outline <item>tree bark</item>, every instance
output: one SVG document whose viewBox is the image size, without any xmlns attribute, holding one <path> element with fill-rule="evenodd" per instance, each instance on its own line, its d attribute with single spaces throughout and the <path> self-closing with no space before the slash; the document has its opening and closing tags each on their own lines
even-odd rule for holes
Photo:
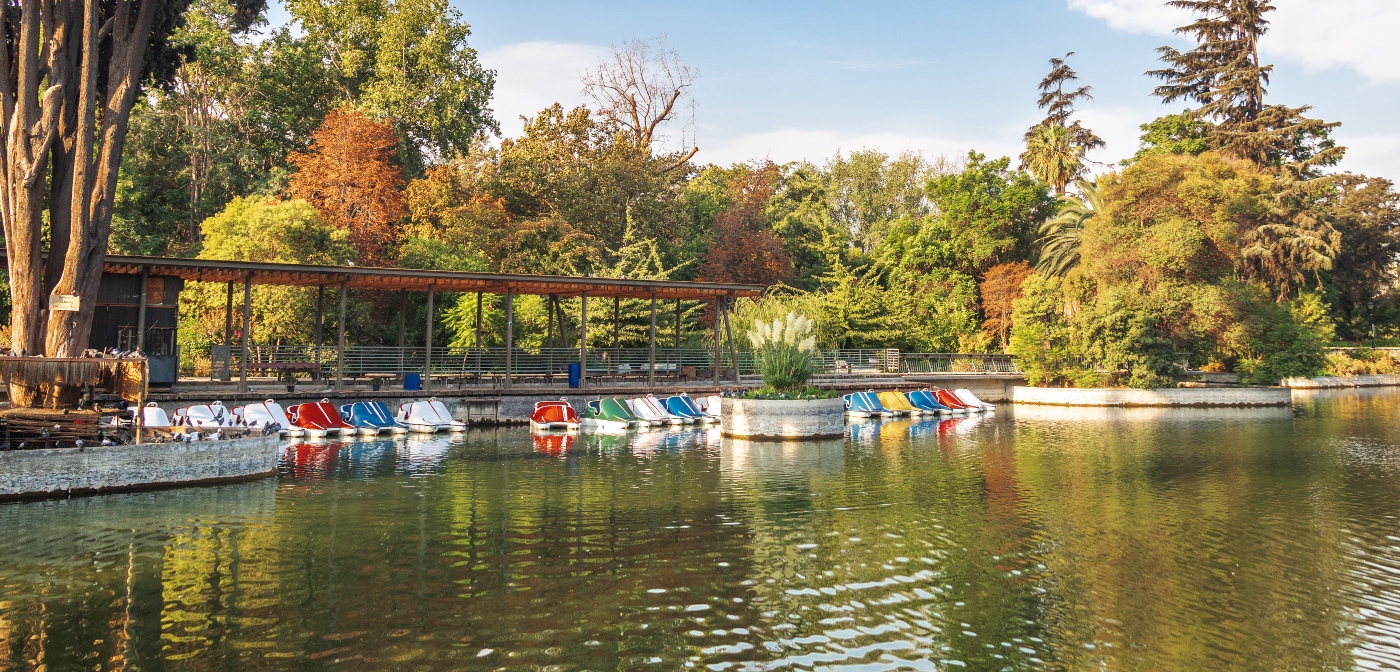
<svg viewBox="0 0 1400 672">
<path fill-rule="evenodd" d="M 80 311 L 55 313 L 49 317 L 44 349 L 50 356 L 67 357 L 78 356 L 87 347 L 110 231 L 118 172 L 131 110 L 139 88 L 139 77 L 158 0 L 141 0 L 132 15 L 133 0 L 120 0 L 111 27 L 112 44 L 100 130 L 96 116 L 99 43 L 108 26 L 100 26 L 97 0 L 84 0 L 82 66 L 73 159 L 67 244 L 58 280 L 52 293 L 80 296 Z M 100 134 L 100 146 L 93 146 Z"/>
<path fill-rule="evenodd" d="M 54 20 L 54 6 L 45 0 L 21 3 L 18 53 L 10 54 L 7 47 L 1 47 L 0 61 L 5 73 L 0 91 L 4 99 L 3 133 L 5 140 L 4 165 L 0 173 L 3 202 L 0 207 L 9 262 L 9 274 L 12 308 L 12 348 L 19 353 L 38 354 L 41 350 L 45 312 L 41 302 L 43 285 L 41 252 L 42 218 L 46 184 L 43 174 L 56 127 L 62 91 L 62 68 L 47 68 L 40 61 L 41 37 Z M 51 55 L 61 49 L 65 33 L 57 27 L 43 50 Z M 39 91 L 47 75 L 52 75 L 51 84 L 40 96 Z M 16 75 L 12 88 L 8 74 L 12 68 Z"/>
</svg>

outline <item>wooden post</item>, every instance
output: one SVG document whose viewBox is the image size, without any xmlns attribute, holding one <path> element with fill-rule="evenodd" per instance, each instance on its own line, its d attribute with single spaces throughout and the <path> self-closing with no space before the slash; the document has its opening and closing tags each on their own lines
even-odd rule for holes
<svg viewBox="0 0 1400 672">
<path fill-rule="evenodd" d="M 741 384 L 740 372 L 736 344 L 733 337 L 729 315 L 729 298 L 724 299 L 726 308 L 724 314 L 724 324 L 730 352 L 732 364 L 734 368 L 734 377 L 736 386 Z"/>
<path fill-rule="evenodd" d="M 586 368 L 587 344 L 587 324 L 588 320 L 587 313 L 587 291 L 581 291 L 581 320 L 579 330 L 579 352 L 580 374 L 580 389 L 585 389 L 587 377 Z"/>
<path fill-rule="evenodd" d="M 314 323 L 314 359 L 316 368 L 312 379 L 320 379 L 320 366 L 322 357 L 323 331 L 324 285 L 318 285 L 316 305 L 316 313 Z"/>
<path fill-rule="evenodd" d="M 681 344 L 681 323 L 682 319 L 681 300 L 677 299 L 675 303 L 675 341 L 674 345 L 675 353 L 675 360 L 677 369 L 678 376 L 682 369 Z"/>
<path fill-rule="evenodd" d="M 614 297 L 614 311 L 612 348 L 616 350 L 619 346 L 620 324 L 620 297 Z"/>
<path fill-rule="evenodd" d="M 233 296 L 233 281 L 227 282 L 226 315 L 225 334 L 224 345 L 232 347 L 232 322 L 233 318 L 232 314 Z"/>
<path fill-rule="evenodd" d="M 620 296 L 614 296 L 613 332 L 612 345 L 613 353 L 612 357 L 619 357 L 620 353 L 618 352 L 619 344 L 620 320 Z M 605 373 L 611 374 L 619 362 L 614 361 L 607 365 Z"/>
<path fill-rule="evenodd" d="M 513 346 L 513 304 L 514 294 L 513 287 L 508 287 L 506 295 L 506 328 L 504 374 L 504 389 L 509 390 L 512 388 L 511 353 Z"/>
<path fill-rule="evenodd" d="M 712 370 L 713 378 L 713 385 L 718 386 L 720 381 L 721 349 L 721 305 L 720 301 L 717 297 L 714 302 L 714 354 Z"/>
<path fill-rule="evenodd" d="M 422 389 L 427 390 L 431 390 L 431 361 L 433 320 L 435 285 L 430 285 L 427 294 L 427 303 L 425 333 L 425 352 L 424 379 Z"/>
<path fill-rule="evenodd" d="M 657 364 L 656 359 L 656 334 L 657 300 L 653 292 L 651 299 L 650 327 L 649 332 L 649 363 L 648 386 L 654 388 L 656 383 L 655 376 L 655 372 Z"/>
<path fill-rule="evenodd" d="M 547 320 L 547 335 L 543 349 L 546 351 L 547 375 L 552 377 L 554 373 L 553 364 L 553 349 L 555 345 L 554 332 L 554 324 L 556 303 L 554 294 L 546 296 Z"/>
<path fill-rule="evenodd" d="M 482 310 L 483 306 L 482 291 L 476 292 L 476 311 L 474 344 L 476 349 L 476 367 L 477 381 L 479 384 L 482 371 Z"/>
<path fill-rule="evenodd" d="M 339 318 L 338 323 L 336 376 L 335 389 L 340 390 L 343 385 L 344 363 L 347 286 L 348 276 L 343 276 L 340 283 L 339 294 Z"/>
<path fill-rule="evenodd" d="M 148 294 L 149 266 L 143 266 L 141 272 L 139 305 L 138 310 L 138 318 L 136 350 L 144 354 L 144 346 L 146 327 L 146 315 L 148 300 Z"/>
<path fill-rule="evenodd" d="M 251 316 L 251 282 L 252 272 L 250 271 L 245 275 L 244 294 L 244 303 L 242 313 L 240 372 L 239 392 L 249 392 L 247 377 L 247 364 L 249 340 L 249 327 Z"/>
<path fill-rule="evenodd" d="M 400 297 L 399 301 L 400 307 L 398 325 L 398 365 L 397 370 L 401 377 L 405 375 L 404 366 L 405 355 L 404 355 L 406 327 L 407 290 L 403 288 L 400 292 Z"/>
</svg>

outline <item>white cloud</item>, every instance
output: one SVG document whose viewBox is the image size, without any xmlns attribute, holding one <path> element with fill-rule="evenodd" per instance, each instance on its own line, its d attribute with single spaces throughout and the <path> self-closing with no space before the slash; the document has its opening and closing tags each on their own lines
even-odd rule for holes
<svg viewBox="0 0 1400 672">
<path fill-rule="evenodd" d="M 1183 18 L 1189 16 L 1184 12 L 1167 6 L 1163 0 L 1069 0 L 1069 8 L 1083 12 L 1092 17 L 1103 20 L 1115 29 L 1131 33 L 1168 34 L 1176 27 L 1184 23 Z"/>
<path fill-rule="evenodd" d="M 1260 45 L 1265 54 L 1296 61 L 1309 70 L 1319 70 L 1336 67 L 1349 67 L 1374 82 L 1400 82 L 1400 41 L 1395 38 L 1400 32 L 1400 4 L 1392 0 L 1277 0 L 1279 7 L 1270 33 Z"/>
<path fill-rule="evenodd" d="M 583 44 L 537 41 L 517 43 L 483 52 L 479 56 L 483 66 L 497 70 L 497 82 L 491 105 L 506 137 L 519 135 L 522 124 L 520 116 L 531 117 L 555 102 L 563 104 L 567 109 L 582 103 L 581 80 L 583 73 L 597 63 L 606 52 L 606 47 Z"/>
<path fill-rule="evenodd" d="M 1104 172 L 1115 167 L 1118 162 L 1133 155 L 1138 150 L 1141 131 L 1140 126 L 1143 120 L 1151 118 L 1160 111 L 1138 108 L 1110 106 L 1099 104 L 1093 104 L 1076 112 L 1077 118 L 1088 128 L 1105 140 L 1106 148 L 1091 153 L 1088 158 L 1108 166 L 1094 166 L 1093 172 Z"/>
<path fill-rule="evenodd" d="M 1347 147 L 1347 152 L 1339 168 L 1346 171 L 1372 176 L 1380 176 L 1395 180 L 1400 180 L 1400 134 L 1350 136 L 1343 125 L 1335 135 L 1338 143 Z"/>
<path fill-rule="evenodd" d="M 1400 41 L 1394 38 L 1400 31 L 1400 4 L 1392 0 L 1276 0 L 1277 11 L 1270 15 L 1271 30 L 1261 43 L 1261 51 L 1268 57 L 1295 62 L 1310 70 L 1349 68 L 1374 82 L 1400 82 Z M 1173 29 L 1190 21 L 1190 13 L 1168 7 L 1160 0 L 1068 0 L 1068 7 L 1104 21 L 1114 28 L 1126 32 L 1169 36 Z"/>
</svg>

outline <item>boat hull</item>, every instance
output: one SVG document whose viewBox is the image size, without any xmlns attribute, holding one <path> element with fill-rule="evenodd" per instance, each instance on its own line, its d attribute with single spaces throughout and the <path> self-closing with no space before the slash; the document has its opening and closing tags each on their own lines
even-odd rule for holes
<svg viewBox="0 0 1400 672">
<path fill-rule="evenodd" d="M 535 432 L 575 432 L 579 430 L 581 423 L 569 422 L 538 422 L 531 420 L 529 424 L 531 430 Z"/>
<path fill-rule="evenodd" d="M 631 423 L 627 421 L 602 419 L 598 418 L 584 418 L 580 423 L 580 427 L 583 431 L 607 433 L 622 433 L 627 431 Z"/>
</svg>

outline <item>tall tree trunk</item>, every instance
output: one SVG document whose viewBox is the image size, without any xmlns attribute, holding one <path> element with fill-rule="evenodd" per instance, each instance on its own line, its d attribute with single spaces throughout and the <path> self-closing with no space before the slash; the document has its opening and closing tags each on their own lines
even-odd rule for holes
<svg viewBox="0 0 1400 672">
<path fill-rule="evenodd" d="M 39 91 L 46 74 L 40 62 L 40 43 L 46 19 L 49 26 L 54 22 L 54 6 L 46 0 L 21 4 L 18 53 L 9 54 L 7 46 L 0 46 L 0 61 L 5 73 L 0 89 L 3 96 L 4 165 L 0 173 L 3 202 L 0 206 L 9 261 L 9 274 L 12 308 L 12 349 L 36 355 L 41 351 L 44 314 L 42 303 L 43 285 L 40 243 L 46 182 L 44 176 L 49 147 L 53 141 L 62 94 L 61 68 L 49 73 L 51 86 L 40 96 Z M 61 50 L 64 33 L 59 28 L 44 50 L 49 53 Z M 12 68 L 16 75 L 13 91 L 8 74 Z"/>
<path fill-rule="evenodd" d="M 158 0 L 141 0 L 132 23 L 131 0 L 119 0 L 112 32 L 112 49 L 100 129 L 101 141 L 91 165 L 87 159 L 94 156 L 97 59 L 99 36 L 106 28 L 97 26 L 96 0 L 85 0 L 88 8 L 84 22 L 83 70 L 76 157 L 73 183 L 69 238 L 61 275 L 54 293 L 77 295 L 84 298 L 78 311 L 56 313 L 50 317 L 45 348 L 50 356 L 77 356 L 87 345 L 108 242 L 119 167 L 131 110 L 139 87 L 138 81 Z"/>
</svg>

